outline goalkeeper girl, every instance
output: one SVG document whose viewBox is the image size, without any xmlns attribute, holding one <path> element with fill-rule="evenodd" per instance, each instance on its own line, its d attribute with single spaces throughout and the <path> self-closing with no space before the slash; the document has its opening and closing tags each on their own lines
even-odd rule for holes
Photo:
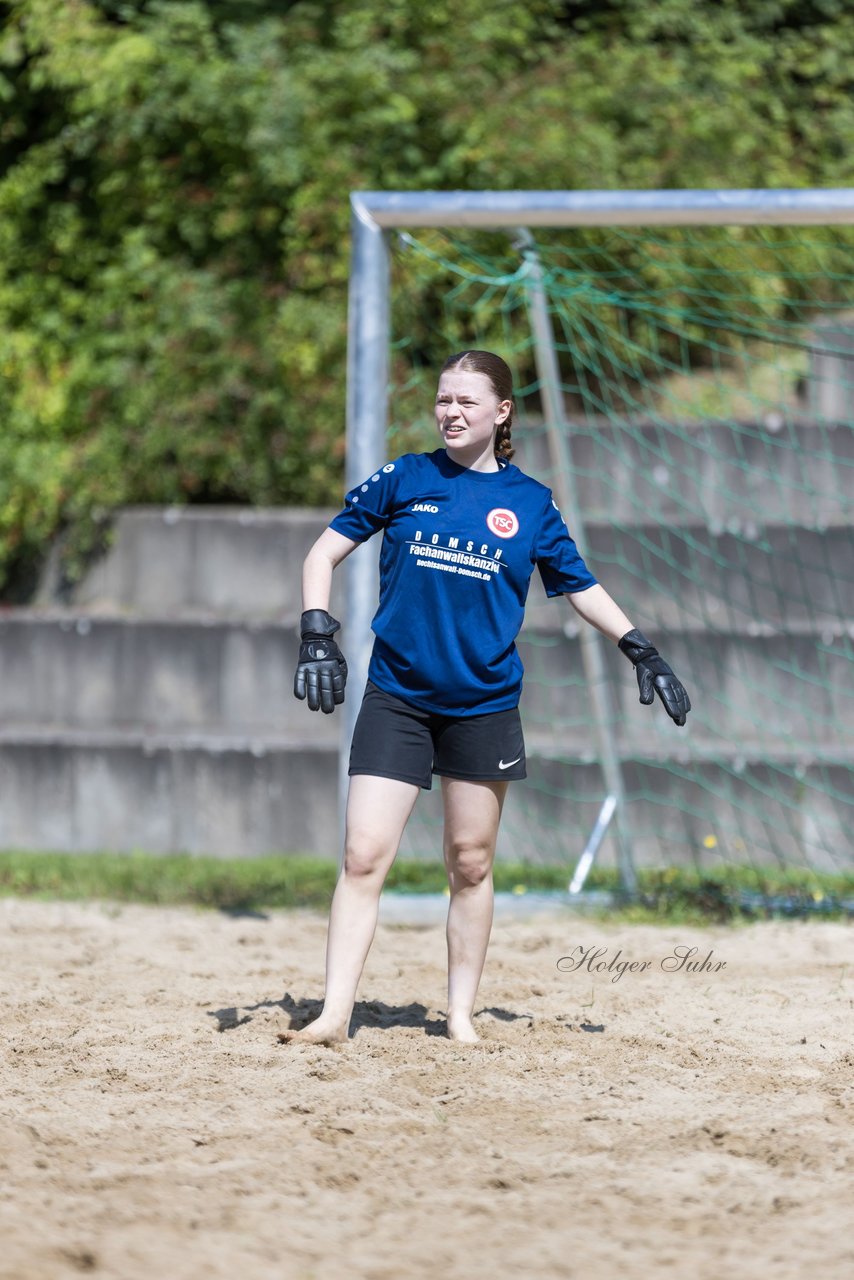
<svg viewBox="0 0 854 1280">
<path fill-rule="evenodd" d="M 381 890 L 420 790 L 440 776 L 444 811 L 444 855 L 450 891 L 447 925 L 448 975 L 447 1030 L 452 1040 L 477 1041 L 472 1017 L 493 919 L 492 867 L 502 807 L 509 784 L 526 776 L 524 743 L 518 707 L 524 671 L 515 646 L 533 570 L 538 569 L 548 597 L 565 595 L 579 616 L 613 640 L 636 667 L 642 703 L 651 704 L 656 692 L 676 725 L 683 725 L 691 704 L 680 680 L 587 569 L 548 489 L 511 464 L 512 381 L 508 365 L 492 352 L 468 351 L 449 357 L 439 378 L 434 414 L 442 446 L 431 453 L 406 455 L 388 463 L 347 494 L 345 508 L 317 540 L 304 562 L 301 638 L 294 695 L 327 714 L 343 701 L 347 666 L 334 638 L 340 624 L 327 613 L 333 570 L 362 543 L 382 530 L 379 606 L 372 623 L 375 639 L 366 687 L 351 746 L 344 860 L 332 901 L 327 944 L 325 1001 L 319 1017 L 301 1031 L 281 1033 L 280 1040 L 326 1044 L 346 1040 L 360 976 L 375 932 Z"/>
</svg>

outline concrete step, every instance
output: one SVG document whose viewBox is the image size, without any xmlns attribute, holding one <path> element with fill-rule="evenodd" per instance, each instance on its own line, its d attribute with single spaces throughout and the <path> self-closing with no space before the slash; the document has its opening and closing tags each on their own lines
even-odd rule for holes
<svg viewBox="0 0 854 1280">
<path fill-rule="evenodd" d="M 241 743 L 153 740 L 146 742 L 129 735 L 124 742 L 59 734 L 27 737 L 22 732 L 15 742 L 0 741 L 0 784 L 4 798 L 0 811 L 0 847 L 65 851 L 182 852 L 236 857 L 288 851 L 337 857 L 337 752 L 304 741 L 299 748 L 248 749 Z"/>
<path fill-rule="evenodd" d="M 850 584 L 854 434 L 848 426 L 769 418 L 767 423 L 625 424 L 594 420 L 570 424 L 570 449 L 585 529 L 582 547 L 600 576 L 618 590 L 639 588 L 648 578 L 664 596 L 685 592 L 687 609 L 703 610 L 719 590 L 725 602 L 730 572 L 748 585 L 730 607 L 747 609 L 754 584 L 760 595 L 756 607 L 771 617 L 784 608 L 833 609 L 832 566 L 848 555 L 843 582 Z M 114 515 L 111 546 L 76 587 L 67 590 L 61 581 L 58 546 L 52 549 L 34 604 L 72 604 L 91 609 L 156 615 L 215 613 L 223 617 L 298 618 L 300 569 L 307 550 L 338 509 L 296 508 L 191 507 L 128 507 Z M 531 422 L 513 431 L 520 466 L 548 484 L 555 485 L 543 425 Z M 779 580 L 790 568 L 795 579 L 794 601 L 783 606 Z M 697 573 L 710 575 L 703 595 L 698 595 Z"/>
<path fill-rule="evenodd" d="M 629 527 L 591 523 L 586 526 L 583 554 L 605 588 L 642 628 L 668 630 L 706 626 L 715 631 L 773 627 L 785 630 L 790 624 L 806 623 L 828 629 L 848 620 L 854 626 L 854 526 L 835 528 L 820 532 L 783 525 L 740 524 L 733 519 L 727 531 L 713 533 L 704 525 L 693 523 L 673 528 L 652 522 Z M 527 611 L 527 624 L 536 628 L 560 625 L 561 609 L 545 598 L 536 574 L 532 581 Z"/>
<path fill-rule="evenodd" d="M 837 872 L 851 865 L 851 776 L 849 764 L 804 764 L 731 761 L 724 753 L 718 760 L 693 759 L 681 768 L 667 768 L 648 761 L 625 761 L 622 771 L 627 798 L 626 816 L 637 866 L 736 864 L 756 866 L 787 864 Z M 572 764 L 533 757 L 525 784 L 511 787 L 502 822 L 504 856 L 512 857 L 514 849 L 524 849 L 529 860 L 575 862 L 595 822 L 605 791 L 598 765 Z M 610 831 L 598 856 L 603 865 L 616 864 L 616 840 Z M 415 830 L 410 838 L 426 843 Z M 427 817 L 427 806 L 422 806 L 422 823 Z"/>
<path fill-rule="evenodd" d="M 793 618 L 831 622 L 854 612 L 854 524 L 818 530 L 731 517 L 726 527 L 687 520 L 675 525 L 648 517 L 633 524 L 587 520 L 580 549 L 607 590 L 629 611 L 669 627 L 707 621 L 714 626 L 757 620 L 780 625 Z M 64 603 L 93 614 L 181 618 L 202 623 L 217 619 L 297 622 L 300 611 L 300 576 L 304 555 L 334 512 L 260 512 L 249 521 L 248 512 L 190 508 L 168 525 L 164 510 L 127 510 L 117 516 L 114 546 L 64 598 L 56 583 L 55 551 L 34 605 L 44 609 Z M 553 612 L 534 574 L 527 610 Z M 342 617 L 346 566 L 333 580 L 332 612 Z"/>
<path fill-rule="evenodd" d="M 40 606 L 71 604 L 96 612 L 117 611 L 161 617 L 175 615 L 273 619 L 297 622 L 301 611 L 300 584 L 302 564 L 307 552 L 336 511 L 306 508 L 182 507 L 128 507 L 114 514 L 110 546 L 78 584 L 67 590 L 60 575 L 60 544 L 52 548 L 33 604 Z"/>
<path fill-rule="evenodd" d="M 282 752 L 338 752 L 340 745 L 318 741 L 310 726 L 308 733 L 217 733 L 177 727 L 171 731 L 134 727 L 71 728 L 57 725 L 16 723 L 0 726 L 0 747 L 57 745 L 102 750 L 133 748 L 149 755 L 158 751 L 202 751 L 212 755 L 241 752 L 259 758 Z M 661 743 L 646 734 L 618 735 L 617 742 L 621 761 L 658 768 L 690 765 L 694 760 L 701 764 L 720 764 L 736 774 L 761 764 L 800 771 L 819 765 L 854 765 L 854 743 L 810 745 L 781 739 L 772 749 L 760 741 L 747 739 L 732 744 L 697 735 L 686 749 L 686 736 L 664 720 L 668 734 Z M 585 766 L 597 763 L 597 745 L 590 739 L 566 741 L 550 727 L 525 722 L 525 736 L 528 761 L 554 762 L 562 766 Z"/>
<path fill-rule="evenodd" d="M 341 718 L 312 713 L 292 696 L 298 642 L 293 626 L 228 622 L 217 619 L 200 622 L 95 616 L 68 611 L 18 611 L 0 617 L 0 721 L 81 728 L 136 726 L 161 731 L 181 729 L 235 734 L 311 732 L 319 744 L 337 744 Z"/>
<path fill-rule="evenodd" d="M 0 721 L 5 725 L 41 725 L 81 730 L 114 728 L 252 736 L 308 734 L 317 745 L 338 746 L 342 717 L 312 713 L 292 696 L 297 645 L 292 629 L 278 625 L 98 617 L 65 612 L 18 611 L 0 618 Z M 854 692 L 850 680 L 851 637 L 823 634 L 805 623 L 787 633 L 650 629 L 658 645 L 693 697 L 694 710 L 679 739 L 690 745 L 694 735 L 716 742 L 756 741 L 773 748 L 779 741 L 838 747 L 850 742 L 854 713 Z M 523 705 L 526 723 L 574 750 L 591 735 L 589 698 L 584 677 L 576 617 L 566 605 L 555 604 L 552 615 L 570 625 L 575 634 L 528 627 L 518 645 L 526 671 Z M 652 742 L 673 728 L 667 718 L 638 706 L 635 674 L 613 643 L 602 642 L 617 704 L 616 732 Z"/>
<path fill-rule="evenodd" d="M 701 521 L 713 529 L 726 529 L 728 521 L 779 523 L 818 529 L 852 522 L 851 479 L 854 462 L 854 433 L 851 422 L 822 424 L 771 414 L 764 420 L 735 424 L 724 422 L 675 423 L 659 422 L 620 423 L 604 419 L 570 420 L 568 433 L 569 451 L 584 519 L 591 522 L 644 523 L 652 519 L 671 526 Z M 514 425 L 515 463 L 552 487 L 554 480 L 546 430 L 539 421 Z"/>
<path fill-rule="evenodd" d="M 614 644 L 603 640 L 604 655 L 615 703 L 615 732 L 627 740 L 646 740 L 651 750 L 671 752 L 673 731 L 678 735 L 679 749 L 690 752 L 696 739 L 736 748 L 743 740 L 773 752 L 778 744 L 809 750 L 847 748 L 854 742 L 854 683 L 850 679 L 852 647 L 849 635 L 818 636 L 813 632 L 763 634 L 651 631 L 652 637 L 689 692 L 693 706 L 686 726 L 676 729 L 658 704 L 652 709 L 639 705 L 635 672 Z M 525 632 L 518 647 L 526 670 L 522 702 L 526 723 L 560 743 L 574 743 L 591 733 L 589 699 L 577 637 Z"/>
<path fill-rule="evenodd" d="M 629 797 L 626 812 L 636 866 L 712 866 L 726 864 L 778 867 L 781 863 L 835 873 L 850 867 L 850 810 L 822 788 L 845 783 L 849 776 L 844 769 L 809 772 L 796 783 L 783 773 L 761 767 L 733 780 L 725 769 L 711 765 L 694 769 L 689 777 L 678 777 L 661 770 L 627 766 L 624 775 Z M 579 858 L 595 822 L 605 792 L 597 766 L 556 766 L 547 774 L 539 761 L 531 762 L 526 783 L 511 787 L 505 804 L 497 856 L 503 860 L 561 864 L 571 868 Z M 401 846 L 401 857 L 436 857 L 441 847 L 441 797 L 437 789 L 422 795 Z M 616 840 L 612 828 L 606 836 L 596 860 L 602 866 L 617 866 Z M 756 804 L 757 789 L 771 796 L 760 807 Z"/>
<path fill-rule="evenodd" d="M 51 733 L 37 729 L 12 741 L 0 736 L 0 847 L 64 851 L 183 852 L 229 857 L 302 852 L 337 858 L 337 751 L 305 741 L 269 742 L 138 734 Z M 749 763 L 734 771 L 725 755 L 673 772 L 649 762 L 628 761 L 623 769 L 637 865 L 736 862 L 757 865 L 786 862 L 837 871 L 850 859 L 849 807 L 844 802 L 851 771 L 837 764 Z M 605 791 L 597 764 L 559 761 L 531 754 L 528 782 L 510 787 L 498 850 L 501 859 L 573 865 L 593 825 Z M 438 859 L 441 849 L 441 795 L 436 785 L 430 793 L 422 793 L 400 855 Z M 614 865 L 614 838 L 608 835 L 599 858 L 604 865 Z"/>
</svg>

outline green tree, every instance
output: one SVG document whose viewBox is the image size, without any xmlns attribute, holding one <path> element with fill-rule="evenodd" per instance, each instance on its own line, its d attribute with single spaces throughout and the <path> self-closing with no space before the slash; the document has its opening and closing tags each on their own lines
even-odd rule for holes
<svg viewBox="0 0 854 1280">
<path fill-rule="evenodd" d="M 0 577 L 20 575 L 60 527 L 70 527 L 70 570 L 96 536 L 99 518 L 121 502 L 238 501 L 268 503 L 336 501 L 342 460 L 350 190 L 356 189 L 846 185 L 852 179 L 854 20 L 843 0 L 765 0 L 745 7 L 734 0 L 590 1 L 482 0 L 137 0 L 13 0 L 0 8 Z M 442 273 L 418 283 L 424 315 L 441 308 Z"/>
</svg>

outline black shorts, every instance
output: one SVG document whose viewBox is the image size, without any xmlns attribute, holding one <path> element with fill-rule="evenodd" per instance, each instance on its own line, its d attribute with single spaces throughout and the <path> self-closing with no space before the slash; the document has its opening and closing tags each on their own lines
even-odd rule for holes
<svg viewBox="0 0 854 1280">
<path fill-rule="evenodd" d="M 526 777 L 524 738 L 518 708 L 475 716 L 451 717 L 421 710 L 378 688 L 369 680 L 354 731 L 350 755 L 349 772 L 350 776 L 362 774 L 391 778 L 430 789 L 433 775 L 476 781 L 496 781 L 519 780 Z"/>
</svg>

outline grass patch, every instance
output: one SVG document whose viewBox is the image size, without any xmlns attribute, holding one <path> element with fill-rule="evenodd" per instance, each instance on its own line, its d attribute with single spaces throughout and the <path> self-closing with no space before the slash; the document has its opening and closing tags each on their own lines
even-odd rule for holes
<svg viewBox="0 0 854 1280">
<path fill-rule="evenodd" d="M 65 854 L 0 851 L 0 894 L 56 899 L 100 899 L 168 905 L 190 904 L 221 909 L 328 907 L 338 874 L 335 860 L 288 855 L 245 859 L 223 859 L 188 855 L 112 854 Z M 388 890 L 429 893 L 443 892 L 448 883 L 442 863 L 400 860 L 393 866 L 385 884 Z M 500 864 L 495 873 L 496 889 L 509 891 L 523 884 L 530 890 L 565 890 L 569 873 L 562 867 L 527 867 L 522 864 Z"/>
<path fill-rule="evenodd" d="M 246 910 L 305 907 L 325 909 L 329 905 L 337 873 L 336 861 L 290 855 L 236 860 L 183 856 L 0 852 L 0 894 L 47 899 L 98 899 L 166 905 L 193 905 L 224 910 Z M 723 922 L 779 916 L 817 916 L 839 919 L 854 912 L 854 873 L 832 876 L 800 871 L 732 867 L 703 873 L 687 867 L 640 871 L 638 899 L 617 901 L 613 914 L 626 921 Z M 566 892 L 569 868 L 500 862 L 494 871 L 497 892 Z M 387 890 L 416 893 L 444 892 L 447 882 L 442 864 L 420 861 L 397 861 L 385 882 Z M 609 868 L 593 868 L 585 887 L 620 896 L 616 872 Z"/>
<path fill-rule="evenodd" d="M 172 855 L 90 853 L 72 854 L 0 852 L 0 893 L 49 899 L 97 899 L 165 905 L 193 905 L 222 909 L 254 909 L 262 907 L 321 907 L 329 905 L 338 869 L 333 861 L 298 856 L 233 859 Z"/>
<path fill-rule="evenodd" d="M 629 922 L 666 921 L 685 923 L 727 923 L 774 918 L 844 918 L 854 913 L 854 872 L 833 875 L 792 868 L 756 868 L 735 866 L 704 872 L 691 868 L 645 869 L 638 874 L 639 888 L 637 899 L 620 903 L 619 917 Z"/>
</svg>

